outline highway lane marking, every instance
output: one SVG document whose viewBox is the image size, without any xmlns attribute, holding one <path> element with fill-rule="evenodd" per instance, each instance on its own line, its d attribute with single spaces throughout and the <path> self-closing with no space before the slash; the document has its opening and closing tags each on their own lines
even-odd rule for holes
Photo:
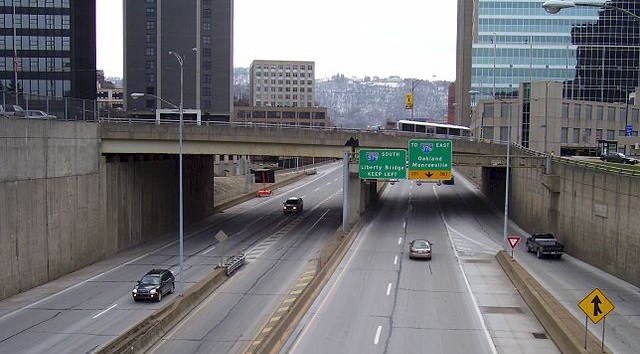
<svg viewBox="0 0 640 354">
<path fill-rule="evenodd" d="M 354 258 L 354 254 L 358 251 L 363 241 L 367 237 L 358 237 L 357 243 L 348 250 L 348 258 L 344 266 L 336 276 L 337 268 L 333 275 L 337 277 L 335 281 L 328 290 L 327 294 L 321 301 L 316 312 L 311 314 L 309 320 L 302 330 L 289 351 L 290 352 L 295 352 L 296 349 L 302 338 L 304 337 L 319 313 L 321 312 L 328 300 L 332 295 L 343 277 L 346 269 L 348 269 Z M 349 253 L 353 248 L 353 252 Z M 360 233 L 364 232 L 361 229 Z M 369 227 L 367 224 L 367 228 Z"/>
<path fill-rule="evenodd" d="M 317 188 L 313 191 L 316 192 L 320 190 L 320 188 Z"/>
<path fill-rule="evenodd" d="M 394 265 L 397 265 L 398 261 L 398 255 L 395 255 L 394 261 Z"/>
<path fill-rule="evenodd" d="M 378 345 L 381 333 L 382 328 L 381 324 L 377 329 L 374 341 L 374 345 Z"/>
<path fill-rule="evenodd" d="M 115 304 L 110 307 L 97 314 L 94 317 L 93 315 L 93 319 L 94 319 L 102 315 L 112 309 L 116 307 L 118 305 L 116 304 Z"/>
<path fill-rule="evenodd" d="M 211 247 L 203 252 L 202 251 L 202 255 L 205 255 L 211 251 L 215 250 L 216 246 L 213 246 Z"/>
<path fill-rule="evenodd" d="M 389 283 L 387 288 L 386 295 L 389 296 L 391 291 L 392 285 L 392 283 Z"/>
<path fill-rule="evenodd" d="M 402 242 L 402 237 L 400 237 L 398 241 L 398 245 L 400 245 Z"/>
<path fill-rule="evenodd" d="M 478 317 L 486 338 L 491 348 L 493 354 L 498 354 L 495 344 L 487 327 L 481 312 L 476 298 L 473 293 L 468 279 L 465 272 L 458 253 L 452 236 L 450 230 L 454 230 L 447 222 L 441 209 L 440 211 L 440 215 L 443 222 L 445 224 L 447 235 L 448 236 L 453 249 L 454 255 L 457 262 L 465 284 L 468 293 L 472 301 Z M 433 186 L 433 190 L 439 205 L 440 205 L 439 196 L 435 186 Z"/>
</svg>

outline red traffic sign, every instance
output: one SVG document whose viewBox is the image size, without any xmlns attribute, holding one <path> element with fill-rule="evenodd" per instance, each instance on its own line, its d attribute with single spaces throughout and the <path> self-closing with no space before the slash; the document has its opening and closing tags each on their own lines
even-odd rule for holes
<svg viewBox="0 0 640 354">
<path fill-rule="evenodd" d="M 520 236 L 508 236 L 507 239 L 512 249 L 516 249 L 515 248 L 519 242 L 521 238 Z"/>
</svg>

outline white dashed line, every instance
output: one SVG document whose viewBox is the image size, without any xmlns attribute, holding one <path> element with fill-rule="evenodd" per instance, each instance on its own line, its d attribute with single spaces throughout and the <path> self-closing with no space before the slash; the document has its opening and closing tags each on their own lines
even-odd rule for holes
<svg viewBox="0 0 640 354">
<path fill-rule="evenodd" d="M 102 315 L 112 309 L 116 307 L 118 305 L 116 304 L 115 304 L 110 307 L 99 313 L 92 317 L 94 318 L 94 319 Z"/>
<path fill-rule="evenodd" d="M 374 341 L 374 345 L 378 345 L 381 333 L 382 327 L 383 326 L 378 326 L 375 337 Z"/>
<path fill-rule="evenodd" d="M 402 242 L 402 237 L 400 237 L 398 241 L 398 245 L 400 245 Z"/>
<path fill-rule="evenodd" d="M 387 288 L 386 295 L 389 296 L 391 291 L 392 285 L 392 283 L 389 283 Z"/>
<path fill-rule="evenodd" d="M 396 255 L 394 259 L 394 265 L 397 265 L 398 259 L 398 255 Z"/>
<path fill-rule="evenodd" d="M 208 253 L 216 248 L 217 247 L 213 246 L 203 252 L 202 255 L 204 255 Z"/>
</svg>

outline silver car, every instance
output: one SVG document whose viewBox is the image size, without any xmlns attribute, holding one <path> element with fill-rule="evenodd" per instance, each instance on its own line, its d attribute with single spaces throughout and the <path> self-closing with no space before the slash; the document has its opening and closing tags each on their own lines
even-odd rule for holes
<svg viewBox="0 0 640 354">
<path fill-rule="evenodd" d="M 417 258 L 432 259 L 432 243 L 425 239 L 415 239 L 410 242 L 409 247 L 409 259 Z"/>
</svg>

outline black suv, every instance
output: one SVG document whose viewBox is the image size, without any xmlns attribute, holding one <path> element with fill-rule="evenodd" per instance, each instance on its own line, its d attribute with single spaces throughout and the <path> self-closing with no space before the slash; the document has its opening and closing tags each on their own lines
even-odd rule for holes
<svg viewBox="0 0 640 354">
<path fill-rule="evenodd" d="M 296 213 L 304 211 L 303 210 L 303 202 L 302 198 L 298 197 L 290 197 L 284 202 L 283 203 L 283 213 L 292 212 Z"/>
<path fill-rule="evenodd" d="M 161 301 L 163 295 L 173 293 L 175 286 L 175 278 L 171 271 L 167 269 L 153 269 L 147 272 L 133 289 L 132 294 L 134 301 L 137 301 L 143 299 L 150 299 L 158 301 Z"/>
</svg>

